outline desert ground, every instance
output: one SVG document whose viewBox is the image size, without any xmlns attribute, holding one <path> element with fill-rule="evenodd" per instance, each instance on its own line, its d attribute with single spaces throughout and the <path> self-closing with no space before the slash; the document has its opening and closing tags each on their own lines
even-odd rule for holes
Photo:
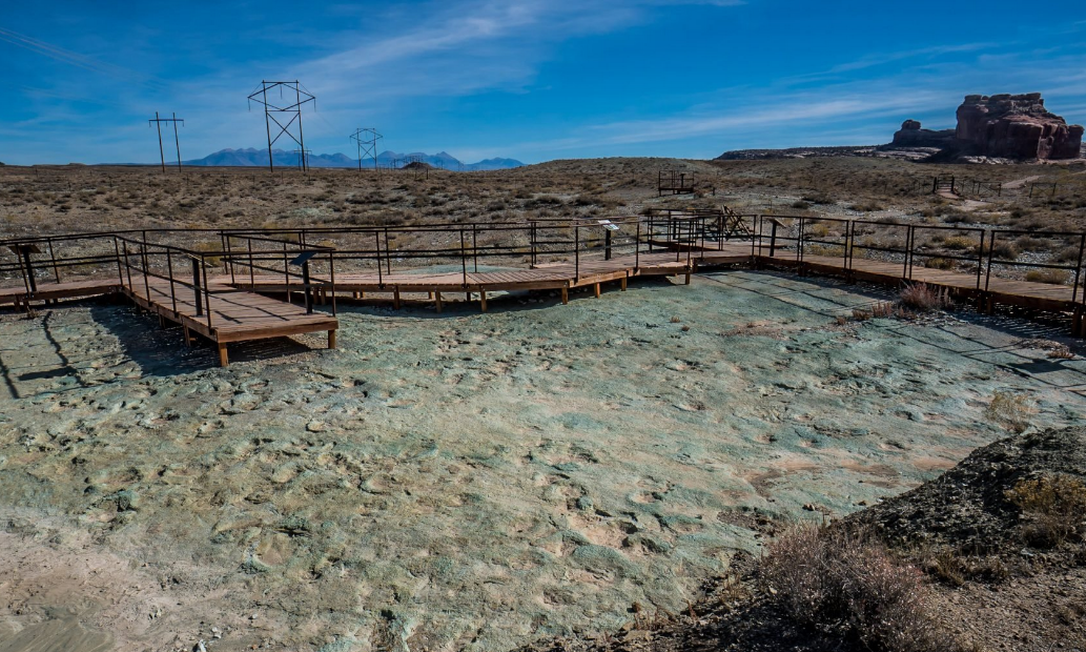
<svg viewBox="0 0 1086 652">
<path fill-rule="evenodd" d="M 834 523 L 932 480 L 976 450 L 1010 434 L 1082 424 L 1086 408 L 1086 360 L 1058 317 L 975 313 L 969 306 L 902 319 L 852 317 L 897 295 L 884 288 L 765 271 L 719 270 L 682 281 L 642 280 L 625 292 L 576 293 L 566 307 L 550 292 L 512 294 L 494 301 L 488 314 L 458 303 L 438 314 L 430 307 L 343 302 L 338 350 L 323 350 L 317 335 L 242 345 L 220 369 L 209 347 L 186 348 L 177 334 L 122 303 L 101 298 L 41 307 L 33 313 L 0 312 L 0 547 L 0 650 L 291 650 L 324 652 L 510 649 L 624 630 L 652 615 L 692 613 L 792 523 Z M 935 166 L 873 157 L 722 162 L 631 159 L 564 161 L 487 173 L 222 170 L 68 167 L 0 168 L 0 237 L 125 228 L 405 224 L 640 214 L 650 208 L 726 205 L 744 213 L 854 216 L 914 223 L 1086 230 L 1086 165 Z M 1001 196 L 979 191 L 957 199 L 930 193 L 936 174 L 1003 183 Z M 657 197 L 657 171 L 691 172 L 703 188 L 696 196 Z M 1065 247 L 1043 237 L 1021 236 L 1013 242 L 1013 255 L 1042 260 L 1067 258 Z M 1046 629 L 1009 649 L 1040 650 L 1083 631 L 1072 610 L 1070 630 Z"/>
</svg>

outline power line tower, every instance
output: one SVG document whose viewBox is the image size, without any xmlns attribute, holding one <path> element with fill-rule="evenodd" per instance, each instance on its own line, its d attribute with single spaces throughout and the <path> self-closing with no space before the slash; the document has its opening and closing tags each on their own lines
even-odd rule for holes
<svg viewBox="0 0 1086 652">
<path fill-rule="evenodd" d="M 153 123 L 157 126 L 158 137 L 160 148 L 160 156 L 162 171 L 164 174 L 166 170 L 165 166 L 164 151 L 161 130 L 161 124 L 164 122 L 172 122 L 175 133 L 175 142 L 177 153 L 177 163 L 180 172 L 182 166 L 179 145 L 179 139 L 177 125 L 180 122 L 183 126 L 184 120 L 176 118 L 176 114 L 174 112 L 171 118 L 160 118 L 156 110 L 155 118 L 148 120 L 149 126 Z"/>
<path fill-rule="evenodd" d="M 270 81 L 262 80 L 260 88 L 248 96 L 249 105 L 254 102 L 263 105 L 265 114 L 269 156 L 269 169 L 274 172 L 274 166 L 272 146 L 285 134 L 293 140 L 301 150 L 305 150 L 302 123 L 302 106 L 309 102 L 315 102 L 316 97 L 310 93 L 297 81 Z M 280 98 L 269 100 L 269 93 L 279 90 Z M 278 130 L 273 139 L 270 126 L 273 122 L 277 125 Z M 294 90 L 295 98 L 290 100 L 290 90 Z M 291 130 L 296 121 L 297 135 Z"/>
<path fill-rule="evenodd" d="M 311 149 L 296 149 L 292 151 L 297 157 L 299 169 L 304 172 L 307 172 L 310 168 L 309 163 L 312 153 Z"/>
<path fill-rule="evenodd" d="M 379 171 L 377 151 L 377 140 L 384 137 L 377 132 L 375 128 L 358 128 L 355 133 L 350 135 L 350 139 L 356 141 L 358 150 L 358 163 L 359 171 L 362 171 L 362 161 L 365 155 L 367 154 L 373 157 L 375 171 Z"/>
</svg>

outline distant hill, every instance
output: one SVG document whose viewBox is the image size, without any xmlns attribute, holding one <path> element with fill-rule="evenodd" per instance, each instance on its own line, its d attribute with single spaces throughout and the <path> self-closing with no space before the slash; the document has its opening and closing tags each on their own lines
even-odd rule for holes
<svg viewBox="0 0 1086 652">
<path fill-rule="evenodd" d="M 455 171 L 477 171 L 509 169 L 525 165 L 515 159 L 499 158 L 487 159 L 476 163 L 466 164 L 445 152 L 430 154 L 419 152 L 405 154 L 389 151 L 378 154 L 378 163 L 383 167 L 402 167 L 414 161 L 426 163 L 432 167 Z M 184 161 L 184 165 L 199 166 L 256 167 L 269 166 L 268 150 L 255 148 L 233 149 L 227 148 L 200 159 Z M 341 153 L 333 154 L 310 154 L 309 165 L 314 168 L 346 168 L 358 166 L 358 161 Z M 298 165 L 298 156 L 295 152 L 273 149 L 274 165 L 282 167 L 293 167 Z M 372 159 L 367 159 L 362 161 L 364 167 L 373 165 Z"/>
</svg>

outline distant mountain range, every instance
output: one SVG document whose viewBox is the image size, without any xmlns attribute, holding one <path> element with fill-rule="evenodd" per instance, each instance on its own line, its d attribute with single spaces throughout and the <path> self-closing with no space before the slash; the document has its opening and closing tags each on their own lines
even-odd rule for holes
<svg viewBox="0 0 1086 652">
<path fill-rule="evenodd" d="M 469 164 L 462 162 L 444 151 L 433 155 L 420 152 L 405 154 L 389 151 L 378 154 L 378 164 L 383 168 L 403 166 L 413 162 L 423 162 L 433 167 L 455 171 L 476 171 L 509 169 L 523 166 L 523 162 L 506 158 L 492 158 Z M 255 148 L 235 149 L 228 148 L 214 153 L 201 159 L 184 161 L 184 165 L 198 166 L 264 167 L 269 165 L 268 150 Z M 317 168 L 349 168 L 358 166 L 358 161 L 341 153 L 333 154 L 310 154 L 308 160 L 310 167 Z M 273 152 L 275 166 L 298 167 L 298 153 L 276 149 Z M 373 159 L 363 159 L 363 168 L 373 166 Z"/>
</svg>

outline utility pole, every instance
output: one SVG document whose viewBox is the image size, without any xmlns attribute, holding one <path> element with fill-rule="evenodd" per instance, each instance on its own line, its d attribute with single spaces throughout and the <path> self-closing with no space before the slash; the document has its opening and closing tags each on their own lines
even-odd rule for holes
<svg viewBox="0 0 1086 652">
<path fill-rule="evenodd" d="M 161 118 L 156 110 L 155 118 L 148 120 L 150 126 L 153 122 L 157 127 L 160 150 L 160 156 L 162 172 L 165 173 L 164 151 L 161 130 L 161 124 L 164 122 L 172 122 L 175 133 L 175 142 L 177 153 L 177 161 L 180 172 L 182 166 L 179 145 L 179 137 L 177 127 L 178 122 L 184 124 L 184 119 L 178 119 L 174 112 L 171 118 Z"/>
<path fill-rule="evenodd" d="M 309 169 L 309 165 L 308 161 L 311 156 L 312 152 L 310 149 L 296 149 L 292 151 L 294 152 L 298 158 L 298 163 L 300 171 L 307 172 Z"/>
<path fill-rule="evenodd" d="M 354 133 L 350 135 L 350 139 L 356 141 L 358 153 L 358 166 L 360 173 L 362 169 L 362 161 L 365 154 L 371 155 L 374 161 L 374 170 L 379 172 L 377 153 L 377 140 L 384 137 L 377 132 L 375 128 L 358 128 Z"/>
<path fill-rule="evenodd" d="M 309 102 L 315 102 L 316 97 L 304 89 L 299 81 L 272 81 L 262 80 L 260 88 L 248 96 L 250 108 L 253 102 L 263 105 L 265 114 L 270 170 L 274 173 L 273 146 L 276 141 L 285 134 L 297 144 L 300 150 L 305 151 L 302 123 L 302 106 Z M 277 89 L 281 98 L 269 100 L 268 93 Z M 270 125 L 274 122 L 279 129 L 273 138 Z M 295 90 L 294 101 L 289 98 L 289 90 Z M 296 128 L 297 134 L 293 133 Z"/>
</svg>

